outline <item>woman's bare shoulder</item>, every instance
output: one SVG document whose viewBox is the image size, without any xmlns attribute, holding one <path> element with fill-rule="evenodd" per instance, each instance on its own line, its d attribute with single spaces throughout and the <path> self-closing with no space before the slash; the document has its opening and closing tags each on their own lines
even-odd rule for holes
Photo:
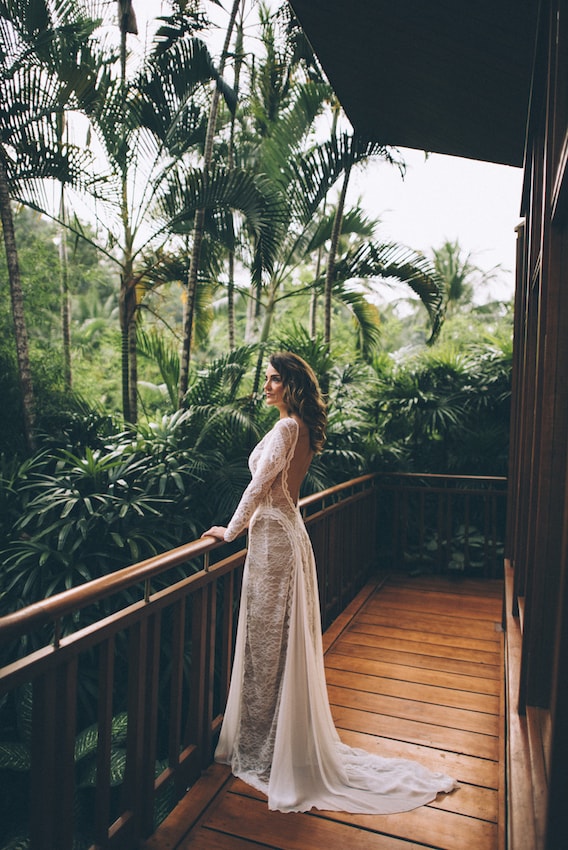
<svg viewBox="0 0 568 850">
<path fill-rule="evenodd" d="M 274 427 L 288 430 L 292 432 L 302 429 L 303 423 L 299 419 L 294 416 L 286 416 L 277 420 Z"/>
</svg>

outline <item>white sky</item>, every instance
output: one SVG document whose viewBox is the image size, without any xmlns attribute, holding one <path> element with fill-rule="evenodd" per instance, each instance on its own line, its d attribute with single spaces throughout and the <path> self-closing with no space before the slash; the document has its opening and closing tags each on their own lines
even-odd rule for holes
<svg viewBox="0 0 568 850">
<path fill-rule="evenodd" d="M 431 256 L 432 249 L 441 247 L 444 242 L 457 240 L 474 264 L 486 271 L 501 264 L 503 271 L 493 285 L 492 298 L 509 298 L 513 295 L 516 235 L 514 229 L 518 223 L 522 182 L 522 169 L 433 154 L 426 158 L 423 152 L 405 149 L 401 151 L 407 166 L 405 178 L 401 178 L 397 169 L 384 163 L 375 163 L 352 176 L 351 200 L 360 197 L 362 206 L 368 214 L 379 217 L 382 223 L 377 234 L 381 240 L 399 242 Z"/>
</svg>

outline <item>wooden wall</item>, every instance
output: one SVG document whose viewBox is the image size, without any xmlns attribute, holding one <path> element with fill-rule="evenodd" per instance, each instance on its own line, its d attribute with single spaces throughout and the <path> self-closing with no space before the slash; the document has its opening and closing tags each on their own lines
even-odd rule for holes
<svg viewBox="0 0 568 850">
<path fill-rule="evenodd" d="M 511 776 L 511 850 L 523 847 L 523 836 L 515 833 L 515 807 L 532 805 L 536 850 L 562 850 L 568 846 L 568 502 L 567 473 L 568 449 L 568 0 L 545 0 L 541 3 L 527 141 L 522 209 L 524 224 L 519 228 L 510 474 L 510 506 L 506 570 L 513 569 L 513 591 L 507 602 L 522 634 L 517 690 L 509 710 L 522 719 L 528 758 L 519 760 L 527 776 Z"/>
</svg>

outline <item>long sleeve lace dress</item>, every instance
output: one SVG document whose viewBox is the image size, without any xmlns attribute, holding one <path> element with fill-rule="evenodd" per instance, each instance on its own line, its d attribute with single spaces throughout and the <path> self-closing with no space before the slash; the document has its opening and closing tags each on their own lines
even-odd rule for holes
<svg viewBox="0 0 568 850">
<path fill-rule="evenodd" d="M 433 773 L 411 760 L 382 758 L 342 744 L 334 725 L 329 704 L 324 670 L 318 592 L 313 550 L 301 514 L 288 489 L 288 473 L 298 440 L 299 426 L 295 419 L 284 417 L 256 446 L 249 459 L 252 478 L 225 533 L 225 541 L 234 539 L 249 527 L 249 544 L 244 573 L 234 661 L 226 711 L 215 756 L 217 761 L 231 765 L 233 774 L 267 795 L 269 808 L 287 812 L 317 809 L 379 814 L 406 811 L 432 801 L 439 792 L 449 792 L 458 784 L 445 774 Z"/>
</svg>

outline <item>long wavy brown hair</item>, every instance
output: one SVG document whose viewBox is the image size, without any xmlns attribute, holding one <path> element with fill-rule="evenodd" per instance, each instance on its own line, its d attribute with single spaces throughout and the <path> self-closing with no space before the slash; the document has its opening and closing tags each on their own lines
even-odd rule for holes
<svg viewBox="0 0 568 850">
<path fill-rule="evenodd" d="M 325 434 L 327 421 L 326 406 L 323 399 L 317 378 L 311 366 L 299 356 L 291 352 L 279 352 L 270 356 L 270 363 L 280 376 L 283 383 L 283 400 L 287 406 L 289 414 L 295 414 L 305 423 L 309 430 L 311 447 L 314 452 L 321 452 L 325 442 Z"/>
</svg>

